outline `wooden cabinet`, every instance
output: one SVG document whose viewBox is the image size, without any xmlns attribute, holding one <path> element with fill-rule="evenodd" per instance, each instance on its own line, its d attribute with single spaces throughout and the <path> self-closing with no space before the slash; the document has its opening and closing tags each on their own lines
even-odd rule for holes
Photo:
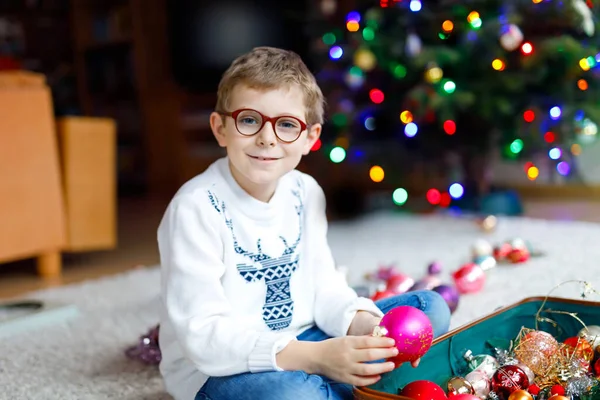
<svg viewBox="0 0 600 400">
<path fill-rule="evenodd" d="M 116 130 L 114 121 L 107 118 L 67 117 L 58 119 L 57 127 L 60 149 L 60 159 L 64 197 L 66 206 L 66 225 L 67 239 L 63 251 L 76 252 L 94 250 L 109 250 L 117 246 L 116 183 Z"/>
</svg>

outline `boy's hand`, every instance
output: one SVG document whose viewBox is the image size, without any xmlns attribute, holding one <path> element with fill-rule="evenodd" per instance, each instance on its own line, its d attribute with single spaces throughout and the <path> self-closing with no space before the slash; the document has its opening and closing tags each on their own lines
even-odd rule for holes
<svg viewBox="0 0 600 400">
<path fill-rule="evenodd" d="M 367 364 L 367 362 L 385 359 L 396 356 L 399 352 L 394 345 L 394 340 L 389 338 L 368 336 L 345 336 L 347 337 L 334 338 L 316 343 L 313 364 L 314 370 L 308 372 L 326 376 L 336 381 L 357 386 L 364 386 L 371 385 L 379 380 L 381 374 L 392 371 L 395 367 L 394 362 L 371 363 Z"/>
</svg>

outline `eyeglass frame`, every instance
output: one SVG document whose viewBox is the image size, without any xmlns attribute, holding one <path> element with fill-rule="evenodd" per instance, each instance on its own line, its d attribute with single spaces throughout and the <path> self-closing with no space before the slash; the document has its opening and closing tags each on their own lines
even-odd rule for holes
<svg viewBox="0 0 600 400">
<path fill-rule="evenodd" d="M 284 143 L 289 144 L 294 142 L 298 140 L 303 132 L 311 126 L 306 123 L 300 119 L 294 116 L 288 115 L 283 115 L 275 117 L 269 117 L 254 109 L 246 108 L 241 108 L 243 109 L 238 109 L 231 112 L 217 111 L 217 113 L 221 115 L 230 117 L 234 120 L 234 124 L 238 133 L 245 137 L 251 137 L 257 135 L 264 127 L 267 122 L 270 122 L 273 128 L 273 131 L 278 140 Z M 262 119 L 262 124 L 254 134 L 245 134 L 240 131 L 237 124 L 237 118 L 239 114 L 244 111 L 251 111 L 257 113 Z M 281 139 L 279 135 L 277 134 L 276 123 L 280 118 L 291 118 L 299 122 L 301 130 L 299 132 L 297 136 L 294 140 L 288 141 Z"/>
</svg>

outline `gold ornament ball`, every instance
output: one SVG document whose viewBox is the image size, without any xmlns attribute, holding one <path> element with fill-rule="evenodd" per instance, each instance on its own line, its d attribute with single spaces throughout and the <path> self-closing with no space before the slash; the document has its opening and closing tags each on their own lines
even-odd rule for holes
<svg viewBox="0 0 600 400">
<path fill-rule="evenodd" d="M 474 395 L 475 393 L 474 389 L 472 385 L 469 381 L 464 378 L 459 376 L 451 377 L 447 384 L 447 391 L 449 395 L 470 394 Z"/>
<path fill-rule="evenodd" d="M 525 390 L 518 390 L 514 392 L 509 395 L 508 400 L 533 400 L 533 396 L 528 392 Z"/>
<path fill-rule="evenodd" d="M 552 396 L 547 400 L 570 400 L 570 398 L 566 396 L 562 395 L 559 395 L 557 394 Z"/>
<path fill-rule="evenodd" d="M 355 65 L 365 71 L 369 71 L 376 67 L 376 58 L 374 54 L 370 50 L 366 49 L 359 49 L 354 56 L 354 61 Z"/>
<path fill-rule="evenodd" d="M 526 334 L 515 349 L 515 356 L 526 366 L 533 371 L 533 373 L 540 375 L 545 372 L 552 362 L 551 357 L 559 348 L 558 342 L 556 340 L 552 335 L 542 331 L 533 331 Z"/>
</svg>

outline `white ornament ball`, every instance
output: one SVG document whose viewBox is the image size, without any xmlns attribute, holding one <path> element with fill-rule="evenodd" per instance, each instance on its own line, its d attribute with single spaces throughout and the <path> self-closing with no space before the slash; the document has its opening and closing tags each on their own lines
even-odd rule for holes
<svg viewBox="0 0 600 400">
<path fill-rule="evenodd" d="M 600 345 L 600 326 L 596 325 L 591 325 L 586 328 L 584 328 L 579 332 L 579 336 L 583 337 L 591 344 L 594 349 L 598 346 Z"/>
<path fill-rule="evenodd" d="M 500 36 L 500 43 L 503 48 L 508 51 L 514 51 L 520 46 L 523 41 L 524 37 L 522 32 L 519 27 L 514 24 L 510 24 L 506 29 Z"/>
<path fill-rule="evenodd" d="M 494 255 L 493 254 L 493 246 L 486 240 L 482 239 L 478 239 L 473 245 L 472 249 L 472 253 L 475 259 L 476 258 L 485 257 Z"/>
</svg>

